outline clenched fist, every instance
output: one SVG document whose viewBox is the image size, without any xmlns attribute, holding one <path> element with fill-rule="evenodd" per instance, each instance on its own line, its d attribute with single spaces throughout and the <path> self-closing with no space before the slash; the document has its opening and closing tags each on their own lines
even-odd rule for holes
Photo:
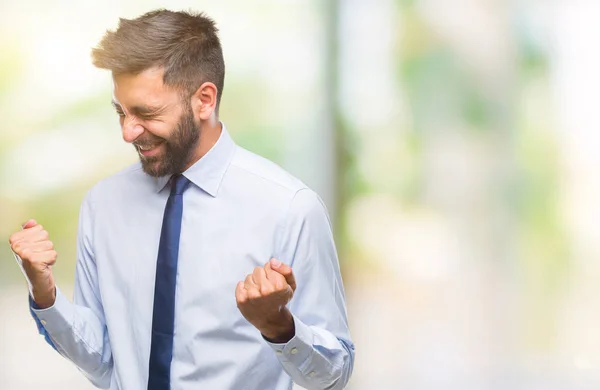
<svg viewBox="0 0 600 390">
<path fill-rule="evenodd" d="M 279 343 L 284 343 L 294 337 L 295 332 L 293 318 L 286 305 L 291 300 L 296 289 L 296 282 L 291 268 L 277 259 L 272 259 L 262 267 L 256 267 L 252 273 L 247 276 L 245 280 L 238 283 L 235 291 L 237 305 L 243 316 L 262 333 L 265 338 L 272 342 Z"/>
<path fill-rule="evenodd" d="M 36 304 L 41 308 L 47 308 L 53 305 L 56 297 L 55 288 L 55 283 L 52 271 L 52 267 L 55 263 L 57 258 L 57 254 L 46 230 L 34 220 L 29 220 L 19 232 L 12 234 L 9 240 L 12 250 L 23 260 L 23 267 L 32 286 L 33 298 Z"/>
</svg>

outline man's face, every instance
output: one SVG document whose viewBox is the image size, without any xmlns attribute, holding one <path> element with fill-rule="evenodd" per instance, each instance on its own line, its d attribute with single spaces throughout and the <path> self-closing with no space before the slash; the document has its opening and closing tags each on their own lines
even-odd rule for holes
<svg viewBox="0 0 600 390">
<path fill-rule="evenodd" d="M 163 85 L 163 70 L 154 68 L 135 75 L 127 74 L 113 75 L 114 85 L 114 95 L 113 104 L 119 116 L 124 140 L 133 144 L 140 158 L 144 172 L 155 177 L 163 176 L 181 172 L 186 169 L 200 138 L 200 129 L 197 125 L 192 110 L 188 104 L 183 103 L 179 92 Z"/>
</svg>

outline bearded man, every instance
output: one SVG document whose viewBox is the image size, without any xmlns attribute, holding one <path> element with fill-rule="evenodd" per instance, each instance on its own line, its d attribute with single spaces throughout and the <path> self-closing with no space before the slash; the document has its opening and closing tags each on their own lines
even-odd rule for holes
<svg viewBox="0 0 600 390">
<path fill-rule="evenodd" d="M 343 389 L 353 370 L 354 348 L 348 329 L 344 291 L 327 211 L 315 192 L 278 166 L 236 145 L 218 115 L 226 71 L 215 22 L 203 14 L 156 10 L 132 20 L 121 19 L 117 30 L 107 32 L 92 53 L 94 66 L 112 71 L 114 91 L 112 103 L 118 115 L 124 141 L 133 145 L 141 161 L 97 183 L 83 198 L 79 220 L 74 298 L 70 303 L 55 283 L 52 270 L 58 256 L 48 232 L 32 218 L 10 237 L 11 248 L 20 257 L 31 286 L 29 303 L 40 332 L 59 354 L 73 362 L 96 387 L 114 390 L 291 389 L 292 381 L 308 389 Z"/>
</svg>

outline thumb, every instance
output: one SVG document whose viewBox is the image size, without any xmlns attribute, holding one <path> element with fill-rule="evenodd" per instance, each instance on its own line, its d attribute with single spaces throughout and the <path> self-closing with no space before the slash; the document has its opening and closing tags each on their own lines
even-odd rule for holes
<svg viewBox="0 0 600 390">
<path fill-rule="evenodd" d="M 287 283 L 291 286 L 293 291 L 297 290 L 296 289 L 296 283 L 294 275 L 291 267 L 276 259 L 272 258 L 270 262 L 271 269 L 281 274 L 285 278 Z"/>
<path fill-rule="evenodd" d="M 30 219 L 22 225 L 22 229 L 26 229 L 34 227 L 38 224 L 37 223 L 35 219 Z"/>
</svg>

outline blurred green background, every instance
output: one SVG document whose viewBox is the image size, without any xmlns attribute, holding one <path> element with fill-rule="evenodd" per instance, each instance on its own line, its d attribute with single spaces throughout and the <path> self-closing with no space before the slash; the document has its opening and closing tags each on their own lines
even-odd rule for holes
<svg viewBox="0 0 600 390">
<path fill-rule="evenodd" d="M 122 17 L 132 18 L 157 7 L 202 10 L 215 19 L 221 31 L 227 69 L 221 116 L 237 143 L 282 165 L 321 194 L 332 214 L 345 282 L 351 329 L 358 353 L 350 389 L 586 389 L 600 386 L 600 262 L 600 230 L 595 226 L 600 216 L 600 138 L 597 131 L 600 49 L 594 38 L 600 36 L 600 3 L 592 1 L 391 0 L 125 1 L 86 2 L 26 0 L 0 2 L 0 236 L 6 239 L 32 216 L 48 229 L 60 255 L 55 275 L 65 292 L 72 288 L 78 208 L 85 192 L 100 179 L 137 160 L 133 148 L 122 141 L 117 119 L 110 105 L 111 75 L 90 65 L 90 48 Z M 28 314 L 24 283 L 7 244 L 0 247 L 0 389 L 91 389 L 74 367 L 45 346 Z"/>
</svg>

